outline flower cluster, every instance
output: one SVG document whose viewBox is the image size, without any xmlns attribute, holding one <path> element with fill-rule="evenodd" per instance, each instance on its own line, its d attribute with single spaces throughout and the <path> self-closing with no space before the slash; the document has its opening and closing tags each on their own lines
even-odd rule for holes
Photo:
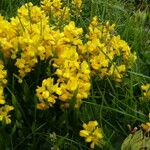
<svg viewBox="0 0 150 150">
<path fill-rule="evenodd" d="M 4 88 L 7 82 L 6 78 L 7 76 L 7 72 L 8 71 L 4 70 L 4 66 L 1 60 L 0 63 L 0 121 L 3 121 L 3 119 L 6 123 L 7 124 L 11 123 L 10 116 L 11 115 L 8 115 L 9 112 L 14 109 L 13 106 L 5 105 L 6 101 L 5 102 L 4 92 Z"/>
<path fill-rule="evenodd" d="M 15 64 L 19 69 L 19 74 L 22 79 L 25 75 L 33 70 L 33 68 L 38 61 L 38 59 L 43 60 L 48 58 L 53 55 L 52 52 L 52 48 L 51 48 L 54 43 L 53 41 L 53 37 L 51 35 L 51 29 L 48 24 L 48 18 L 41 9 L 41 8 L 37 6 L 33 6 L 33 4 L 32 3 L 28 3 L 19 8 L 18 11 L 18 16 L 14 18 L 12 18 L 11 23 L 12 27 L 17 30 L 15 30 L 15 31 L 17 35 L 19 31 L 19 34 L 17 38 L 18 40 L 18 46 L 16 50 L 12 55 L 14 60 L 15 58 L 16 60 L 16 64 Z"/>
<path fill-rule="evenodd" d="M 9 118 L 12 116 L 7 114 L 15 108 L 13 106 L 5 105 L 1 107 L 0 108 L 0 121 L 3 121 L 4 120 L 6 124 L 10 124 L 11 123 L 11 119 Z"/>
<path fill-rule="evenodd" d="M 72 3 L 77 9 L 80 9 L 82 4 L 82 0 L 73 0 Z"/>
<path fill-rule="evenodd" d="M 12 39 L 13 35 L 12 28 L 10 27 L 10 23 L 6 20 L 0 15 L 0 45 L 1 51 L 2 51 L 4 56 L 6 57 L 10 57 L 10 49 L 13 47 L 10 41 Z"/>
<path fill-rule="evenodd" d="M 18 69 L 20 82 L 29 73 L 33 71 L 36 64 L 41 61 L 50 60 L 52 65 L 47 67 L 55 68 L 54 75 L 43 80 L 42 85 L 37 87 L 36 94 L 39 99 L 39 104 L 36 106 L 41 109 L 46 109 L 56 103 L 56 100 L 59 100 L 62 106 L 68 106 L 75 99 L 75 107 L 79 108 L 83 100 L 87 98 L 90 92 L 90 80 L 92 76 L 97 75 L 102 78 L 106 76 L 113 78 L 116 82 L 121 82 L 124 75 L 136 59 L 136 55 L 132 54 L 130 48 L 127 43 L 123 40 L 115 33 L 114 24 L 112 25 L 108 22 L 104 23 L 100 22 L 97 17 L 93 18 L 89 26 L 87 33 L 84 33 L 82 28 L 76 27 L 75 21 L 70 21 L 59 28 L 59 22 L 60 22 L 68 18 L 71 12 L 68 7 L 61 2 L 61 0 L 41 0 L 41 6 L 35 6 L 30 2 L 23 5 L 19 8 L 15 17 L 10 18 L 10 22 L 6 20 L 0 15 L 0 44 L 1 50 L 5 58 L 12 59 Z M 79 0 L 72 0 L 72 5 L 76 5 L 76 8 L 81 7 L 83 1 Z"/>
<path fill-rule="evenodd" d="M 42 86 L 37 88 L 36 91 L 37 97 L 39 98 L 40 102 L 37 106 L 38 109 L 44 109 L 48 108 L 48 107 L 53 105 L 56 101 L 56 98 L 58 98 L 54 95 L 59 94 L 60 94 L 60 90 L 58 86 L 58 84 L 54 84 L 54 79 L 52 78 L 47 78 L 49 79 L 44 79 L 42 83 Z"/>
<path fill-rule="evenodd" d="M 85 124 L 84 122 L 83 127 L 85 129 L 80 131 L 80 136 L 83 137 L 84 137 L 86 142 L 91 143 L 90 147 L 93 149 L 95 145 L 100 145 L 102 141 L 103 137 L 102 131 L 98 126 L 98 122 L 96 121 L 89 121 L 88 124 Z"/>
<path fill-rule="evenodd" d="M 58 22 L 58 18 L 61 19 L 61 17 L 65 18 L 62 14 L 67 17 L 69 14 L 69 8 L 64 5 L 60 0 L 43 0 L 41 3 L 41 7 L 35 6 L 30 2 L 25 4 L 18 9 L 16 17 L 11 18 L 9 22 L 2 17 L 0 17 L 0 43 L 1 49 L 5 57 L 13 59 L 15 62 L 15 66 L 18 68 L 19 76 L 22 79 L 29 73 L 34 70 L 34 66 L 40 61 L 46 60 L 49 58 L 52 63 L 52 66 L 56 69 L 55 73 L 55 79 L 51 78 L 45 79 L 42 84 L 42 86 L 37 88 L 36 94 L 40 101 L 37 108 L 47 108 L 55 103 L 56 99 L 61 100 L 61 102 L 68 105 L 74 97 L 76 101 L 75 107 L 79 108 L 82 101 L 88 97 L 90 89 L 90 79 L 92 75 L 98 75 L 102 78 L 106 76 L 112 77 L 116 81 L 121 82 L 124 74 L 134 61 L 136 57 L 132 54 L 130 49 L 126 42 L 121 39 L 120 36 L 115 35 L 114 24 L 112 25 L 108 22 L 105 23 L 99 22 L 97 17 L 94 17 L 90 24 L 88 33 L 83 34 L 83 29 L 76 27 L 75 22 L 71 21 L 58 30 L 56 27 L 57 23 L 52 22 Z M 77 7 L 81 7 L 82 1 L 73 0 L 71 3 Z M 55 89 L 57 85 L 59 92 Z M 51 14 L 55 19 L 51 18 Z M 48 86 L 50 82 L 51 87 Z"/>
<path fill-rule="evenodd" d="M 148 116 L 149 117 L 149 121 L 145 123 L 142 123 L 141 125 L 141 129 L 142 129 L 144 133 L 149 133 L 150 131 L 150 112 Z"/>
<path fill-rule="evenodd" d="M 57 75 L 58 80 L 57 81 L 57 90 L 59 87 L 59 93 L 54 90 L 57 95 L 57 99 L 61 100 L 64 104 L 66 107 L 74 97 L 76 98 L 76 102 L 75 107 L 79 107 L 81 103 L 81 100 L 88 97 L 90 88 L 90 69 L 88 63 L 85 61 L 81 61 L 77 52 L 77 50 L 79 46 L 82 42 L 79 38 L 82 33 L 83 32 L 81 28 L 79 28 L 75 27 L 75 23 L 74 22 L 70 22 L 67 26 L 66 25 L 63 32 L 57 32 L 57 34 L 55 34 L 55 43 L 56 43 L 54 47 L 55 51 L 55 57 L 53 60 L 53 66 L 56 68 L 55 75 Z M 38 94 L 41 88 L 46 91 L 43 84 L 42 83 L 42 87 L 38 87 L 37 92 L 38 97 L 40 98 Z M 52 85 L 51 88 L 53 87 Z"/>
<path fill-rule="evenodd" d="M 144 131 L 146 131 L 150 129 L 150 122 L 146 122 L 145 124 L 143 123 L 142 122 L 141 126 Z"/>
<path fill-rule="evenodd" d="M 0 104 L 5 104 L 5 101 L 3 89 L 7 82 L 6 78 L 7 76 L 7 72 L 8 71 L 4 70 L 4 66 L 1 60 L 0 62 Z"/>
<path fill-rule="evenodd" d="M 127 43 L 123 40 L 119 36 L 115 34 L 114 25 L 115 27 L 114 23 L 112 26 L 108 21 L 104 24 L 101 22 L 99 22 L 97 17 L 94 17 L 90 25 L 89 26 L 89 31 L 86 36 L 86 37 L 88 41 L 84 44 L 85 48 L 82 48 L 80 52 L 86 59 L 89 59 L 90 64 L 93 74 L 97 74 L 102 78 L 106 76 L 110 76 L 111 77 L 118 82 L 121 82 L 122 80 L 123 75 L 130 66 L 135 61 L 136 57 L 133 53 L 132 55 L 130 48 Z"/>
<path fill-rule="evenodd" d="M 146 85 L 142 85 L 141 88 L 141 89 L 143 93 L 143 97 L 139 98 L 143 100 L 144 99 L 150 100 L 150 84 L 144 84 Z"/>
<path fill-rule="evenodd" d="M 50 19 L 54 19 L 55 20 L 60 21 L 64 20 L 63 21 L 68 19 L 69 17 L 69 8 L 67 6 L 63 6 L 63 2 L 62 4 L 61 0 L 42 0 L 41 2 L 41 6 L 42 10 L 45 10 L 43 11 L 47 14 L 46 15 L 50 16 Z"/>
<path fill-rule="evenodd" d="M 75 95 L 76 99 L 76 107 L 79 107 L 81 103 L 81 100 L 88 97 L 90 88 L 90 69 L 88 63 L 85 61 L 81 61 L 79 57 L 79 55 L 77 51 L 78 48 L 82 42 L 80 39 L 80 35 L 81 35 L 83 31 L 82 28 L 79 28 L 75 27 L 75 23 L 74 22 L 70 22 L 67 26 L 65 26 L 62 38 L 58 40 L 58 42 L 56 48 L 56 59 L 54 59 L 54 63 L 53 66 L 57 69 L 55 73 L 58 76 L 59 80 L 58 80 L 62 93 L 59 97 L 59 99 L 65 102 L 69 103 L 69 102 Z"/>
<path fill-rule="evenodd" d="M 4 19 L 1 23 L 0 21 L 0 26 L 3 26 L 2 31 L 0 35 L 0 43 L 2 48 L 2 52 L 3 52 L 5 56 L 10 57 L 16 61 L 15 65 L 16 65 L 19 71 L 19 75 L 22 79 L 23 78 L 25 77 L 27 73 L 32 72 L 33 68 L 40 58 L 40 60 L 42 60 L 46 59 L 51 56 L 52 56 L 52 50 L 51 48 L 54 43 L 53 41 L 53 37 L 51 35 L 51 29 L 49 26 L 48 22 L 48 18 L 41 9 L 41 8 L 37 6 L 33 6 L 33 4 L 31 3 L 27 3 L 19 8 L 18 10 L 18 14 L 17 16 L 10 19 L 12 21 L 8 22 Z"/>
</svg>

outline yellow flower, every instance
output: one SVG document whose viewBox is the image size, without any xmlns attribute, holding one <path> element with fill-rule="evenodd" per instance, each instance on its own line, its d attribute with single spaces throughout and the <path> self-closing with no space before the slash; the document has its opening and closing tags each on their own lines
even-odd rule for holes
<svg viewBox="0 0 150 150">
<path fill-rule="evenodd" d="M 42 0 L 41 3 L 41 7 L 47 15 L 48 15 L 52 18 L 56 19 L 58 21 L 64 21 L 68 19 L 69 17 L 69 8 L 62 4 L 61 0 Z"/>
<path fill-rule="evenodd" d="M 58 58 L 54 60 L 54 65 L 57 69 L 55 73 L 59 78 L 58 83 L 60 86 L 61 91 L 62 91 L 60 95 L 59 93 L 59 99 L 64 102 L 69 102 L 73 97 L 76 92 L 76 102 L 75 107 L 78 108 L 79 108 L 82 102 L 81 100 L 88 97 L 90 89 L 90 72 L 91 72 L 88 64 L 86 61 L 80 62 L 78 57 L 74 57 L 72 54 L 77 54 L 77 52 L 73 50 L 71 55 L 71 50 L 72 50 L 71 48 L 69 53 L 69 51 L 66 51 L 67 53 L 66 54 L 64 53 L 64 55 L 57 55 L 59 56 Z M 68 49 L 64 49 L 64 52 L 66 50 Z M 63 58 L 64 56 L 65 58 L 65 59 Z M 67 54 L 68 54 L 68 56 L 66 55 Z M 62 52 L 61 54 L 63 54 Z"/>
<path fill-rule="evenodd" d="M 80 8 L 82 4 L 82 0 L 72 0 L 72 4 L 77 8 Z"/>
<path fill-rule="evenodd" d="M 5 104 L 5 100 L 3 91 L 3 87 L 1 85 L 0 88 L 0 104 Z"/>
<path fill-rule="evenodd" d="M 11 18 L 9 22 L 0 17 L 0 28 L 3 31 L 0 31 L 0 43 L 2 47 L 2 51 L 8 58 L 8 56 L 15 60 L 15 64 L 18 68 L 19 76 L 20 76 L 22 80 L 26 75 L 27 74 L 32 71 L 34 67 L 39 60 L 43 60 L 47 59 L 52 56 L 53 56 L 53 51 L 52 53 L 53 47 L 51 47 L 55 44 L 51 28 L 49 25 L 49 19 L 41 8 L 37 6 L 34 6 L 31 2 L 23 5 L 16 11 L 18 12 L 17 16 Z M 1 26 L 5 26 L 3 27 L 1 28 Z"/>
<path fill-rule="evenodd" d="M 146 85 L 142 85 L 141 88 L 141 89 L 143 93 L 143 97 L 140 98 L 142 99 L 146 98 L 146 99 L 150 100 L 150 84 L 144 84 Z"/>
<path fill-rule="evenodd" d="M 1 121 L 5 120 L 6 124 L 10 124 L 11 123 L 11 119 L 9 118 L 12 116 L 7 114 L 15 108 L 13 106 L 5 105 L 1 107 L 0 108 L 0 121 Z"/>
<path fill-rule="evenodd" d="M 95 145 L 100 145 L 102 141 L 103 137 L 102 131 L 98 126 L 98 122 L 96 121 L 89 121 L 88 124 L 85 124 L 84 122 L 83 127 L 84 130 L 81 130 L 79 134 L 80 134 L 81 137 L 84 137 L 86 142 L 91 143 L 90 147 L 93 149 Z"/>
<path fill-rule="evenodd" d="M 37 107 L 37 109 L 43 110 L 48 109 L 48 106 L 44 103 L 38 103 L 36 107 Z"/>
<path fill-rule="evenodd" d="M 77 90 L 79 82 L 78 84 L 78 78 L 76 77 L 71 77 L 67 83 L 67 86 L 68 90 L 73 91 Z"/>
<path fill-rule="evenodd" d="M 89 31 L 86 35 L 87 41 L 84 45 L 85 46 L 80 46 L 78 50 L 81 55 L 82 53 L 82 58 L 80 55 L 79 57 L 84 60 L 88 60 L 90 66 L 92 71 L 92 75 L 97 75 L 97 74 L 102 78 L 106 76 L 108 76 L 112 77 L 115 81 L 120 82 L 122 81 L 123 76 L 129 67 L 130 69 L 132 65 L 136 59 L 136 58 L 135 54 L 132 54 L 130 48 L 127 43 L 123 40 L 122 40 L 120 36 L 116 35 L 115 36 L 114 24 L 111 25 L 109 22 L 103 23 L 98 20 L 98 17 L 94 17 L 91 22 L 89 26 Z"/>
<path fill-rule="evenodd" d="M 150 122 L 148 122 L 144 124 L 141 124 L 142 129 L 145 131 L 149 130 L 150 128 Z"/>
<path fill-rule="evenodd" d="M 113 77 L 115 81 L 120 82 L 122 81 L 123 74 L 126 70 L 126 66 L 124 65 L 117 66 L 116 64 L 113 64 L 110 69 L 108 75 L 112 76 Z"/>
<path fill-rule="evenodd" d="M 0 86 L 2 86 L 2 87 L 6 85 L 7 81 L 6 79 L 7 75 L 7 72 L 4 68 L 3 62 L 1 60 L 0 62 Z"/>
<path fill-rule="evenodd" d="M 52 107 L 54 103 L 55 104 L 57 98 L 58 97 L 54 95 L 57 94 L 61 94 L 61 92 L 58 86 L 58 84 L 54 84 L 54 79 L 52 78 L 46 78 L 48 79 L 44 79 L 42 83 L 42 86 L 40 87 L 38 86 L 36 90 L 36 94 L 39 99 L 40 103 L 38 105 L 37 103 L 37 108 L 40 109 L 46 109 L 50 107 L 51 105 Z"/>
</svg>

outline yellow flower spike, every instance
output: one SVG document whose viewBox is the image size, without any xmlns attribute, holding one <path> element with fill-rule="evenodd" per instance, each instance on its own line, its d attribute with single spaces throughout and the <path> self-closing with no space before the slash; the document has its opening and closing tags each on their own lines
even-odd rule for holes
<svg viewBox="0 0 150 150">
<path fill-rule="evenodd" d="M 58 84 L 54 84 L 54 79 L 52 78 L 48 78 L 43 80 L 42 85 L 41 87 L 37 87 L 36 91 L 36 95 L 39 99 L 40 103 L 38 105 L 37 103 L 37 108 L 40 109 L 46 109 L 52 106 L 54 105 L 52 104 L 55 104 L 57 97 L 56 95 L 55 97 L 55 93 L 59 93 L 60 91 L 58 90 L 60 90 L 58 86 Z"/>
<path fill-rule="evenodd" d="M 55 61 L 53 62 L 58 64 L 54 66 L 58 68 L 55 73 L 59 78 L 60 85 L 61 93 L 59 97 L 60 100 L 64 102 L 66 101 L 67 102 L 71 100 L 74 95 L 74 91 L 76 91 L 76 100 L 75 108 L 79 108 L 81 103 L 81 101 L 83 98 L 87 98 L 88 94 L 89 94 L 90 86 L 90 81 L 89 83 L 90 77 L 90 69 L 87 62 L 85 61 L 81 62 L 77 62 L 80 60 L 71 60 L 72 57 L 67 56 L 69 57 L 65 59 L 64 59 L 62 63 L 60 64 L 57 63 L 60 62 L 55 60 Z M 74 51 L 75 53 L 77 52 L 75 51 Z M 59 56 L 62 57 L 62 55 Z M 59 59 L 60 58 L 56 59 L 59 60 Z"/>
<path fill-rule="evenodd" d="M 34 66 L 35 66 L 39 59 L 42 60 L 48 59 L 51 56 L 53 56 L 52 47 L 55 44 L 51 28 L 49 26 L 49 19 L 41 9 L 40 7 L 36 6 L 35 6 L 31 3 L 27 3 L 18 8 L 18 13 L 16 17 L 11 18 L 9 23 L 6 23 L 9 28 L 6 30 L 5 28 L 5 33 L 6 37 L 1 38 L 1 34 L 0 37 L 0 43 L 2 46 L 2 51 L 7 51 L 9 51 L 10 55 L 10 57 L 16 61 L 15 65 L 17 66 L 19 74 L 19 76 L 23 79 L 26 75 L 27 74 L 32 71 Z M 0 22 L 0 28 L 2 23 L 4 22 Z M 7 50 L 6 50 L 6 46 L 7 46 Z"/>
<path fill-rule="evenodd" d="M 77 47 L 83 46 L 80 36 L 82 34 L 83 30 L 79 28 L 76 27 L 74 22 L 73 21 L 64 27 L 64 31 L 61 36 L 62 37 L 58 39 L 56 49 L 56 54 L 57 58 L 55 59 L 54 60 L 53 66 L 57 68 L 55 73 L 59 78 L 58 83 L 60 87 L 59 99 L 63 102 L 67 102 L 67 103 L 72 99 L 74 95 L 74 91 L 76 91 L 76 100 L 75 108 L 79 108 L 81 103 L 82 98 L 86 98 L 89 93 L 90 86 L 86 86 L 90 79 L 90 69 L 86 61 L 82 62 L 81 60 L 80 62 L 79 54 L 77 50 Z"/>
<path fill-rule="evenodd" d="M 98 23 L 98 17 L 96 16 L 94 17 L 93 18 L 91 24 L 91 25 L 96 26 Z"/>
<path fill-rule="evenodd" d="M 89 121 L 86 125 L 84 122 L 83 126 L 84 130 L 81 130 L 79 134 L 81 137 L 84 137 L 86 142 L 91 143 L 90 146 L 92 149 L 93 149 L 95 145 L 99 145 L 98 146 L 101 144 L 103 137 L 102 131 L 98 126 L 98 122 L 96 121 Z"/>
<path fill-rule="evenodd" d="M 83 29 L 82 28 L 78 28 L 75 26 L 75 22 L 71 21 L 68 25 L 64 27 L 64 33 L 65 37 L 69 38 L 73 41 L 74 40 L 83 33 Z"/>
<path fill-rule="evenodd" d="M 44 12 L 48 15 L 52 16 L 52 18 L 57 19 L 55 20 L 60 21 L 60 19 L 64 21 L 68 19 L 69 19 L 69 8 L 65 6 L 63 6 L 61 0 L 42 0 L 41 3 L 41 7 L 43 11 L 44 9 Z"/>
<path fill-rule="evenodd" d="M 83 55 L 85 55 L 83 58 L 89 60 L 89 64 L 92 70 L 92 75 L 98 74 L 101 78 L 108 76 L 112 77 L 115 81 L 120 82 L 121 82 L 123 77 L 124 73 L 126 73 L 127 69 L 131 68 L 131 67 L 134 62 L 136 58 L 135 54 L 132 54 L 130 48 L 126 42 L 119 37 L 121 36 L 115 35 L 114 30 L 115 25 L 113 23 L 112 25 L 108 22 L 105 23 L 99 22 L 98 17 L 93 17 L 93 18 L 89 26 L 89 31 L 86 36 L 87 40 L 87 41 L 84 45 L 85 49 Z M 78 52 L 83 53 L 81 48 L 81 51 L 80 48 Z M 113 67 L 116 66 L 116 65 L 112 65 L 117 63 L 117 67 Z M 120 61 L 118 63 L 118 60 L 122 60 Z M 86 56 L 87 53 L 87 57 L 84 57 Z M 119 57 L 118 58 L 118 59 L 115 58 Z"/>
</svg>

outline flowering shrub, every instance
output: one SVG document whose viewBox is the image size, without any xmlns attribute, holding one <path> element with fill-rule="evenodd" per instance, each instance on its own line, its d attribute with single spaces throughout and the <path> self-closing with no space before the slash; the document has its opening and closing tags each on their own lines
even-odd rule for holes
<svg viewBox="0 0 150 150">
<path fill-rule="evenodd" d="M 29 77 L 35 72 L 36 74 L 36 68 L 43 63 L 47 63 L 46 70 L 47 72 L 43 75 L 39 76 L 38 81 L 35 81 L 36 89 L 32 89 L 37 100 L 35 103 L 35 108 L 46 111 L 53 107 L 54 109 L 59 107 L 62 111 L 65 108 L 72 108 L 73 104 L 73 110 L 79 110 L 84 100 L 87 100 L 91 93 L 92 81 L 91 83 L 92 78 L 98 77 L 102 80 L 109 78 L 117 83 L 122 83 L 127 75 L 127 71 L 131 69 L 136 59 L 136 54 L 131 52 L 131 49 L 127 43 L 115 32 L 115 24 L 111 24 L 110 22 L 101 22 L 97 16 L 92 18 L 87 26 L 87 32 L 72 19 L 75 12 L 78 10 L 78 18 L 83 4 L 82 0 L 73 0 L 67 6 L 64 1 L 58 0 L 42 0 L 39 6 L 34 5 L 30 2 L 25 4 L 18 8 L 16 16 L 13 17 L 7 20 L 2 16 L 0 16 L 0 51 L 2 55 L 1 60 L 5 61 L 7 68 L 10 64 L 16 69 L 12 70 L 5 70 L 4 63 L 0 62 L 0 121 L 4 121 L 7 125 L 11 123 L 11 119 L 9 113 L 17 106 L 12 106 L 11 101 L 6 102 L 4 89 L 7 84 L 7 71 L 10 77 L 12 75 L 16 77 L 19 81 L 12 86 L 16 85 L 19 87 L 27 82 L 30 82 Z M 83 125 L 83 130 L 80 131 L 80 136 L 85 138 L 85 141 L 91 144 L 90 147 L 93 148 L 101 143 L 103 136 L 102 130 L 98 126 L 98 121 L 91 121 L 88 123 Z M 141 87 L 143 88 L 144 96 L 149 97 L 149 84 Z M 6 89 L 11 93 L 12 90 Z M 26 99 L 25 95 L 22 99 Z M 16 109 L 16 114 L 19 114 Z"/>
<path fill-rule="evenodd" d="M 75 22 L 71 21 L 66 25 L 58 30 L 52 22 L 48 15 L 50 11 L 55 13 L 54 17 L 59 17 L 63 14 L 69 13 L 69 8 L 62 7 L 62 1 L 47 1 L 43 0 L 41 3 L 41 7 L 35 6 L 31 3 L 28 3 L 22 6 L 18 10 L 18 15 L 10 19 L 12 21 L 8 22 L 1 17 L 2 22 L 1 23 L 3 27 L 1 37 L 1 49 L 6 58 L 10 58 L 15 60 L 15 65 L 17 66 L 21 82 L 24 77 L 33 70 L 36 64 L 40 61 L 50 59 L 53 61 L 52 66 L 56 69 L 55 74 L 57 77 L 56 85 L 50 86 L 53 79 L 45 79 L 43 82 L 42 87 L 38 87 L 37 92 L 40 102 L 37 108 L 47 108 L 55 103 L 57 98 L 64 103 L 69 103 L 74 96 L 76 97 L 76 102 L 75 107 L 79 108 L 82 100 L 88 97 L 90 89 L 90 76 L 99 75 L 102 79 L 106 76 L 110 76 L 116 81 L 121 82 L 126 70 L 131 67 L 132 64 L 135 60 L 136 56 L 131 53 L 130 48 L 125 41 L 121 40 L 120 36 L 115 35 L 114 24 L 112 25 L 108 22 L 105 24 L 99 22 L 97 17 L 94 17 L 88 28 L 89 30 L 85 37 L 87 42 L 83 42 L 83 29 L 75 26 Z M 81 6 L 81 2 L 73 1 L 73 5 Z M 45 85 L 49 83 L 49 88 Z M 59 22 L 57 18 L 55 22 Z M 49 26 L 49 20 L 51 24 Z"/>
</svg>

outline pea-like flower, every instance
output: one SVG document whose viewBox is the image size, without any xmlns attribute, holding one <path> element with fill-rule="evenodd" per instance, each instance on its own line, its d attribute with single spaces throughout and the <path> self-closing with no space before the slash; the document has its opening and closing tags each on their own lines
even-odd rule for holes
<svg viewBox="0 0 150 150">
<path fill-rule="evenodd" d="M 44 79 L 42 83 L 42 86 L 40 87 L 38 86 L 36 90 L 36 94 L 40 101 L 40 102 L 41 103 L 37 104 L 37 108 L 40 109 L 46 109 L 50 107 L 51 105 L 52 107 L 54 103 L 55 104 L 57 96 L 55 95 L 58 94 L 58 95 L 62 93 L 61 92 L 58 86 L 58 84 L 54 84 L 54 79 L 52 78 L 46 78 L 48 79 Z"/>
<path fill-rule="evenodd" d="M 0 108 L 0 121 L 1 121 L 5 120 L 6 124 L 10 124 L 11 123 L 11 119 L 9 118 L 12 116 L 7 114 L 15 108 L 13 106 L 5 105 L 1 107 Z"/>
<path fill-rule="evenodd" d="M 83 127 L 84 130 L 81 130 L 79 134 L 80 134 L 81 137 L 84 137 L 86 142 L 91 143 L 90 147 L 93 149 L 95 145 L 100 145 L 102 141 L 103 137 L 103 134 L 101 128 L 98 127 L 98 122 L 96 121 L 89 121 L 86 125 L 84 122 Z"/>
<path fill-rule="evenodd" d="M 146 99 L 150 100 L 150 84 L 144 84 L 146 85 L 142 85 L 141 88 L 141 89 L 143 93 L 143 97 L 140 98 L 141 100 Z"/>
</svg>

